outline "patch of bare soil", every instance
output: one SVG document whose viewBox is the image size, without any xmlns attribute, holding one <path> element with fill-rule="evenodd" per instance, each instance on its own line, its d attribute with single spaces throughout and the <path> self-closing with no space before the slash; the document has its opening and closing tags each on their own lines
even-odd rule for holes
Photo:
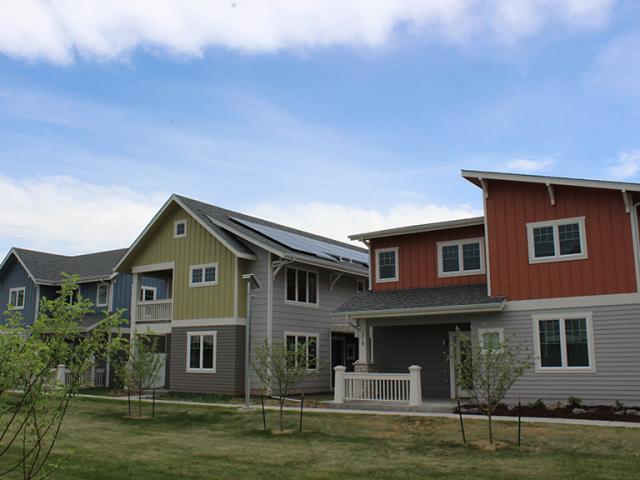
<svg viewBox="0 0 640 480">
<path fill-rule="evenodd" d="M 494 412 L 493 416 L 518 416 L 519 414 L 524 417 L 561 418 L 594 420 L 611 421 L 640 422 L 640 409 L 634 408 L 617 409 L 611 406 L 583 406 L 578 408 L 574 408 L 567 406 L 547 407 L 537 406 L 525 406 L 509 408 L 508 406 L 502 405 Z M 462 413 L 485 415 L 472 405 L 467 404 L 462 406 Z"/>
</svg>

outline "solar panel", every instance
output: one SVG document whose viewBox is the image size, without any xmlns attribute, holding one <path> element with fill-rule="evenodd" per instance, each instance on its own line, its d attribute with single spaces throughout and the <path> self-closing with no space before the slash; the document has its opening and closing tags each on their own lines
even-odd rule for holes
<svg viewBox="0 0 640 480">
<path fill-rule="evenodd" d="M 239 218 L 230 217 L 235 221 L 270 238 L 275 241 L 295 250 L 311 254 L 326 259 L 334 261 L 347 261 L 360 263 L 366 265 L 369 263 L 369 255 L 365 252 L 361 252 L 327 242 L 306 237 L 302 235 L 277 228 L 260 224 Z"/>
</svg>

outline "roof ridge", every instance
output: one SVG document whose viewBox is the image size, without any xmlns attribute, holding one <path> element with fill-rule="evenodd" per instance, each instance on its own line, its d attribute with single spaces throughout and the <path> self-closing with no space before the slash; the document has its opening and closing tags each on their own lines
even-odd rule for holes
<svg viewBox="0 0 640 480">
<path fill-rule="evenodd" d="M 18 252 L 22 251 L 27 252 L 59 257 L 67 259 L 71 259 L 84 256 L 96 255 L 103 254 L 112 253 L 120 251 L 126 252 L 127 248 L 122 248 L 93 252 L 74 255 L 68 255 L 37 250 L 20 247 L 11 247 L 10 251 L 13 250 Z"/>
</svg>

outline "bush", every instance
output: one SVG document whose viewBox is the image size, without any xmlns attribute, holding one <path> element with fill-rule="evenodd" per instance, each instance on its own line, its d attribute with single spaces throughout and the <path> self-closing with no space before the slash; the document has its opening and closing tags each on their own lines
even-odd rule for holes
<svg viewBox="0 0 640 480">
<path fill-rule="evenodd" d="M 574 396 L 570 396 L 567 402 L 567 406 L 572 409 L 578 408 L 582 408 L 584 405 L 583 400 L 579 397 Z"/>
<path fill-rule="evenodd" d="M 614 404 L 614 409 L 617 411 L 621 411 L 626 409 L 626 408 L 622 401 L 616 400 Z"/>
<path fill-rule="evenodd" d="M 541 398 L 534 401 L 528 403 L 528 406 L 531 408 L 542 409 L 546 409 L 546 406 L 543 400 Z"/>
</svg>

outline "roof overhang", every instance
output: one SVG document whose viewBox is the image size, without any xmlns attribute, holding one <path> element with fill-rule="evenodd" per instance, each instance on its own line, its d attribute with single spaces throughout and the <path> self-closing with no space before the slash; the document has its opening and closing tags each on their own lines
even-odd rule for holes
<svg viewBox="0 0 640 480">
<path fill-rule="evenodd" d="M 482 188 L 482 180 L 497 180 L 530 183 L 536 183 L 546 185 L 559 185 L 576 187 L 606 189 L 621 191 L 627 191 L 640 192 L 640 184 L 636 183 L 599 180 L 578 179 L 562 177 L 557 177 L 537 175 L 519 174 L 465 170 L 461 170 L 461 176 L 478 186 Z"/>
<path fill-rule="evenodd" d="M 0 265 L 0 271 L 2 271 L 11 256 L 15 256 L 15 257 L 19 263 L 26 272 L 30 279 L 37 285 L 38 282 L 22 260 L 19 255 L 13 247 L 5 257 Z"/>
<path fill-rule="evenodd" d="M 334 313 L 334 315 L 347 316 L 352 319 L 363 318 L 385 318 L 402 317 L 425 316 L 447 314 L 482 313 L 494 312 L 503 310 L 506 304 L 506 298 L 500 302 L 463 305 L 453 305 L 404 309 L 393 309 L 381 310 L 359 311 Z"/>
<path fill-rule="evenodd" d="M 374 238 L 378 238 L 409 234 L 419 233 L 432 231 L 445 230 L 480 225 L 484 225 L 484 217 L 473 217 L 462 219 L 415 225 L 356 234 L 349 236 L 351 240 L 365 241 Z"/>
</svg>

